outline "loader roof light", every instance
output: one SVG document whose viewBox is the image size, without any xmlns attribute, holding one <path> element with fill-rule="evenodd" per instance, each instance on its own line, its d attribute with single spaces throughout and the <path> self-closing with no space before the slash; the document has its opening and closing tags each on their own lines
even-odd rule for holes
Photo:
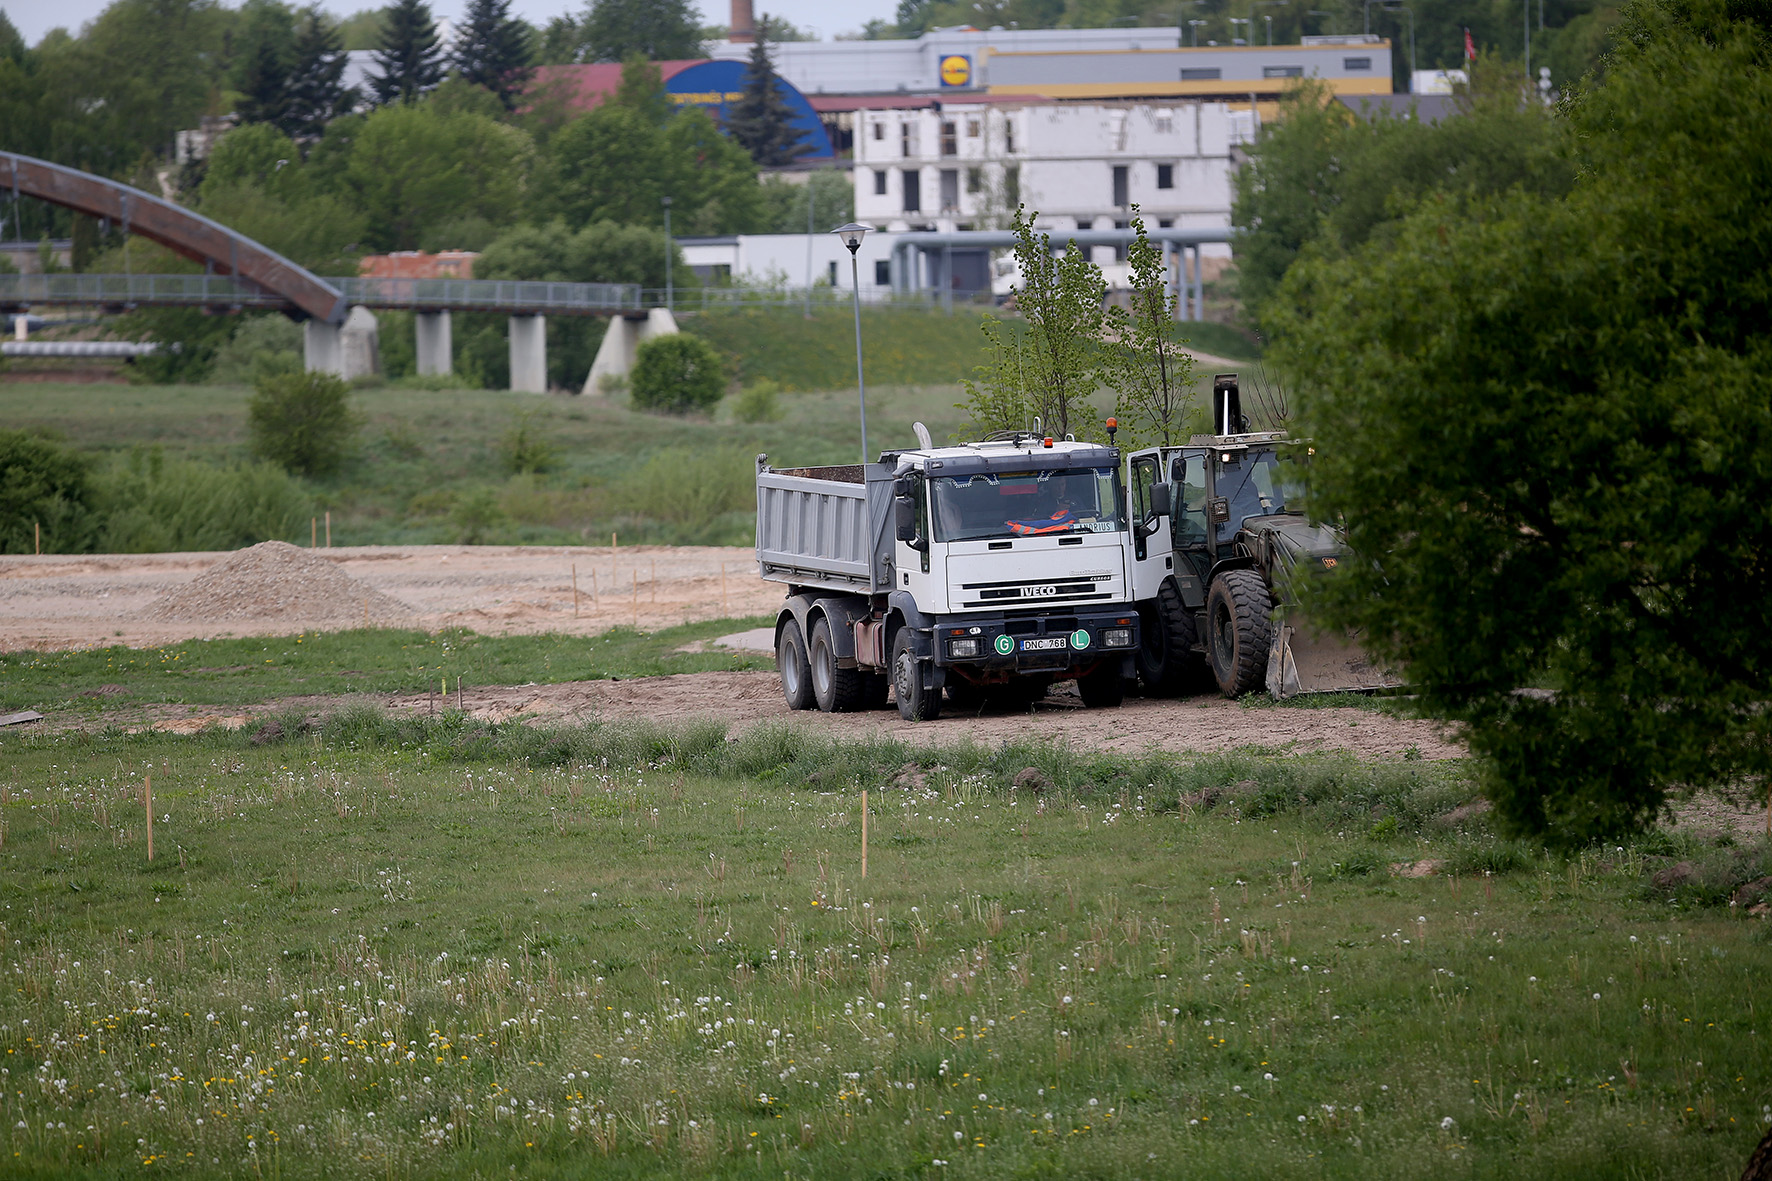
<svg viewBox="0 0 1772 1181">
<path fill-rule="evenodd" d="M 1052 448 L 1054 445 L 1054 439 L 1050 436 L 1044 437 L 1042 445 L 1046 448 Z"/>
</svg>

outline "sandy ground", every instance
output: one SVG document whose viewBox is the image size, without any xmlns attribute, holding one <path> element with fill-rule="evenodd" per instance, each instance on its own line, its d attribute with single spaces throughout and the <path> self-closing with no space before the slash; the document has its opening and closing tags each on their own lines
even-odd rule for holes
<svg viewBox="0 0 1772 1181">
<path fill-rule="evenodd" d="M 319 549 L 349 575 L 413 608 L 416 625 L 431 629 L 462 627 L 489 634 L 541 633 L 594 634 L 622 624 L 653 628 L 707 619 L 772 613 L 782 597 L 781 587 L 756 577 L 754 550 L 736 547 L 563 547 L 406 546 Z M 120 643 L 136 647 L 233 634 L 286 634 L 304 629 L 307 620 L 278 618 L 254 625 L 235 622 L 209 627 L 138 619 L 141 610 L 229 555 L 222 553 L 13 557 L 0 558 L 0 650 L 76 648 Z M 579 614 L 573 615 L 573 573 L 576 567 Z"/>
</svg>

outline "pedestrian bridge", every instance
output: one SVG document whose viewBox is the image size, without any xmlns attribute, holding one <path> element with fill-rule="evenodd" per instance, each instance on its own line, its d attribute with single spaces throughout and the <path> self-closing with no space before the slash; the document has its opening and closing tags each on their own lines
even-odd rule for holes
<svg viewBox="0 0 1772 1181">
<path fill-rule="evenodd" d="M 0 275 L 0 312 L 15 314 L 39 306 L 91 306 L 117 311 L 156 306 L 194 307 L 220 313 L 273 309 L 305 322 L 306 367 L 352 377 L 363 371 L 363 349 L 354 346 L 374 319 L 353 309 L 401 309 L 416 312 L 420 373 L 448 373 L 451 368 L 451 312 L 502 312 L 510 317 L 511 389 L 546 391 L 545 315 L 644 317 L 639 288 L 629 285 L 448 279 L 322 278 L 232 229 L 177 204 L 113 180 L 17 153 L 0 152 L 0 192 L 55 203 L 157 243 L 205 267 L 201 275 Z"/>
</svg>

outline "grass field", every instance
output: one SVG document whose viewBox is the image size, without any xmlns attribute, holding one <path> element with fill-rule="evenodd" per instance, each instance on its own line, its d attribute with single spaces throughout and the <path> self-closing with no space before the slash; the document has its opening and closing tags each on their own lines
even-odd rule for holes
<svg viewBox="0 0 1772 1181">
<path fill-rule="evenodd" d="M 1128 762 L 1035 745 L 999 749 L 832 745 L 793 730 L 500 729 L 457 717 L 396 722 L 362 709 L 258 747 L 245 734 L 1 737 L 0 906 L 8 987 L 0 998 L 0 1150 L 9 1176 L 504 1176 L 517 1174 L 845 1177 L 1734 1177 L 1772 1114 L 1763 983 L 1772 969 L 1767 925 L 1700 896 L 1652 890 L 1646 875 L 1675 856 L 1765 860 L 1763 850 L 1701 848 L 1664 836 L 1553 859 L 1447 817 L 1474 793 L 1459 765 L 1237 755 Z M 146 860 L 141 780 L 153 775 L 155 858 Z M 1402 879 L 1389 864 L 1443 858 L 1442 876 Z M 870 788 L 867 877 L 862 877 L 860 788 Z M 1031 765 L 1050 786 L 1009 787 Z"/>
<path fill-rule="evenodd" d="M 773 667 L 768 655 L 724 650 L 685 652 L 679 648 L 773 621 L 761 617 L 708 621 L 644 632 L 621 626 L 595 636 L 535 635 L 491 636 L 458 629 L 434 633 L 393 629 L 360 629 L 283 636 L 195 640 L 153 649 L 113 648 L 0 653 L 0 711 L 26 708 L 70 710 L 96 714 L 144 703 L 238 705 L 297 695 L 425 692 L 446 678 L 452 687 L 543 683 Z M 102 686 L 126 684 L 128 696 L 101 694 Z"/>
</svg>

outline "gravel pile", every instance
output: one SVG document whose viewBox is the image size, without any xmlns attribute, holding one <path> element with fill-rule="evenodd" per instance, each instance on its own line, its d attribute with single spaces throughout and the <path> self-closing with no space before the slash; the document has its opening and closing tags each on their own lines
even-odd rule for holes
<svg viewBox="0 0 1772 1181">
<path fill-rule="evenodd" d="M 286 621 L 291 629 L 363 627 L 366 607 L 369 623 L 390 625 L 411 624 L 414 614 L 411 608 L 343 572 L 335 563 L 309 550 L 278 541 L 266 541 L 234 553 L 181 588 L 144 608 L 139 618 L 167 622 Z"/>
</svg>

